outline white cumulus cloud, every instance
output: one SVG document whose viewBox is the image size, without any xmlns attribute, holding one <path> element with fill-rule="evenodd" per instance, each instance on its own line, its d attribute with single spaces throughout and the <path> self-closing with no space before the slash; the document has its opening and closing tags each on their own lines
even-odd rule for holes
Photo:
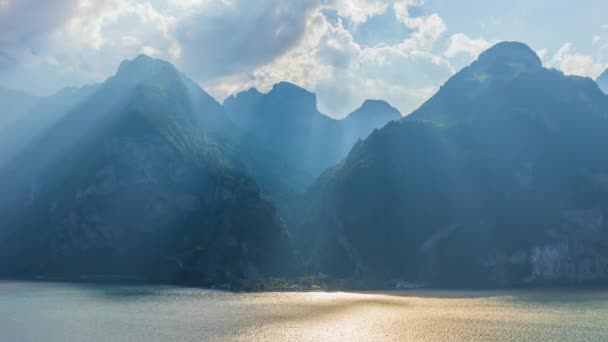
<svg viewBox="0 0 608 342">
<path fill-rule="evenodd" d="M 583 76 L 588 77 L 595 78 L 605 70 L 606 66 L 596 62 L 592 56 L 579 53 L 574 48 L 572 43 L 568 42 L 563 45 L 550 59 L 547 63 L 548 66 L 555 67 L 561 70 L 566 74 Z"/>
<path fill-rule="evenodd" d="M 471 57 L 476 58 L 484 51 L 493 45 L 494 43 L 481 38 L 473 39 L 462 33 L 457 33 L 450 36 L 447 47 L 444 52 L 444 56 L 451 58 L 463 54 L 467 55 Z"/>
</svg>

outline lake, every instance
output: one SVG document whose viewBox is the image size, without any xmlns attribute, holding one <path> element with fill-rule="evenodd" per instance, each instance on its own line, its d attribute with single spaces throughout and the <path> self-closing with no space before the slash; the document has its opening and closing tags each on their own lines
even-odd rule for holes
<svg viewBox="0 0 608 342">
<path fill-rule="evenodd" d="M 369 293 L 274 293 L 237 294 L 201 289 L 151 286 L 10 282 L 0 282 L 0 341 L 306 341 L 559 341 L 608 341 L 608 291 L 442 291 L 420 290 L 404 292 Z"/>
</svg>

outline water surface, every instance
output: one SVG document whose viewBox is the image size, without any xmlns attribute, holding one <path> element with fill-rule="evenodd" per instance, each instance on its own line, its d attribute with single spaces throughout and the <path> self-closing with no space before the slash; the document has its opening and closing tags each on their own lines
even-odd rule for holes
<svg viewBox="0 0 608 342">
<path fill-rule="evenodd" d="M 559 340 L 608 341 L 608 291 L 500 291 L 490 292 L 468 291 L 422 291 L 373 294 L 365 293 L 289 293 L 237 294 L 198 289 L 154 286 L 82 285 L 49 283 L 0 282 L 0 341 L 302 341 L 523 341 L 555 341 Z"/>
</svg>

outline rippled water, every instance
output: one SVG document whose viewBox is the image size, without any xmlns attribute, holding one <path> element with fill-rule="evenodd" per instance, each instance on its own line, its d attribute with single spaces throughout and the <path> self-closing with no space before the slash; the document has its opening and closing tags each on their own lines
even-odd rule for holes
<svg viewBox="0 0 608 342">
<path fill-rule="evenodd" d="M 0 287 L 0 341 L 273 341 L 563 341 L 608 341 L 608 291 L 559 292 L 555 291 L 488 292 L 424 291 L 376 294 L 338 293 L 291 293 L 235 294 L 206 290 L 166 287 L 53 284 L 44 283 L 1 282 Z"/>
</svg>

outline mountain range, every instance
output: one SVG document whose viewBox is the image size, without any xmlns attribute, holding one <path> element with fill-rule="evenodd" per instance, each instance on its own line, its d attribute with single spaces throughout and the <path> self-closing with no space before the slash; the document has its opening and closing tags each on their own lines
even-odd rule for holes
<svg viewBox="0 0 608 342">
<path fill-rule="evenodd" d="M 316 177 L 346 156 L 355 142 L 359 139 L 365 138 L 372 131 L 383 126 L 390 121 L 401 119 L 401 113 L 384 101 L 368 100 L 358 109 L 341 120 L 333 119 L 318 111 L 316 95 L 291 83 L 283 82 L 275 85 L 269 93 L 263 94 L 254 88 L 225 99 L 224 107 L 227 114 L 237 125 L 250 132 L 261 142 L 284 160 L 293 165 L 297 165 L 303 170 Z"/>
<path fill-rule="evenodd" d="M 608 98 L 591 79 L 564 75 L 556 70 L 545 69 L 534 52 L 523 43 L 499 43 L 482 54 L 478 60 L 455 75 L 426 103 L 401 121 L 391 123 L 354 147 L 346 160 L 328 171 L 313 186 L 298 234 L 305 236 L 314 232 L 302 247 L 308 251 L 310 269 L 344 277 L 374 277 L 412 280 L 445 286 L 512 286 L 599 283 L 608 281 L 608 182 L 608 155 L 604 147 L 608 142 Z"/>
<path fill-rule="evenodd" d="M 29 143 L 40 137 L 45 132 L 66 113 L 74 108 L 97 90 L 98 85 L 90 85 L 78 88 L 65 88 L 50 96 L 46 97 L 36 97 L 24 94 L 12 97 L 11 101 L 14 105 L 9 105 L 0 122 L 0 167 L 25 149 Z M 4 103 L 4 100 L 0 98 L 0 103 Z M 8 95 L 14 91 L 7 91 Z"/>
<path fill-rule="evenodd" d="M 203 283 L 225 279 L 275 274 L 286 271 L 291 259 L 291 252 L 286 229 L 271 203 L 263 199 L 255 181 L 244 174 L 229 144 L 222 141 L 224 132 L 231 130 L 232 125 L 219 104 L 168 63 L 142 56 L 121 65 L 116 75 L 105 82 L 95 92 L 66 114 L 4 169 L 2 175 L 2 241 L 0 269 L 14 275 L 43 274 L 70 277 L 84 274 L 147 278 L 166 281 L 181 281 L 195 278 Z"/>
<path fill-rule="evenodd" d="M 0 197 L 0 277 L 45 276 L 71 278 L 94 276 L 146 279 L 153 281 L 209 285 L 272 277 L 294 277 L 323 274 L 336 279 L 407 281 L 437 286 L 488 287 L 600 284 L 608 283 L 608 151 L 608 96 L 601 91 L 603 77 L 595 81 L 544 68 L 536 53 L 523 43 L 501 42 L 481 54 L 477 60 L 453 76 L 421 107 L 405 117 L 384 101 L 368 100 L 341 121 L 319 112 L 315 94 L 290 83 L 277 83 L 267 94 L 253 89 L 234 95 L 220 104 L 170 63 L 143 55 L 121 64 L 115 75 L 99 85 L 67 89 L 47 98 L 24 95 L 0 97 L 5 109 L 0 130 Z"/>
<path fill-rule="evenodd" d="M 225 112 L 223 107 L 171 64 L 142 55 L 133 60 L 123 62 L 115 75 L 100 85 L 66 89 L 50 97 L 37 99 L 31 106 L 14 112 L 17 117 L 5 127 L 0 167 L 0 274 L 21 276 L 46 275 L 71 278 L 86 275 L 144 278 L 159 281 L 211 284 L 245 278 L 291 274 L 297 267 L 287 228 L 277 208 L 287 211 L 313 177 L 281 159 L 253 134 L 235 124 Z"/>
</svg>

